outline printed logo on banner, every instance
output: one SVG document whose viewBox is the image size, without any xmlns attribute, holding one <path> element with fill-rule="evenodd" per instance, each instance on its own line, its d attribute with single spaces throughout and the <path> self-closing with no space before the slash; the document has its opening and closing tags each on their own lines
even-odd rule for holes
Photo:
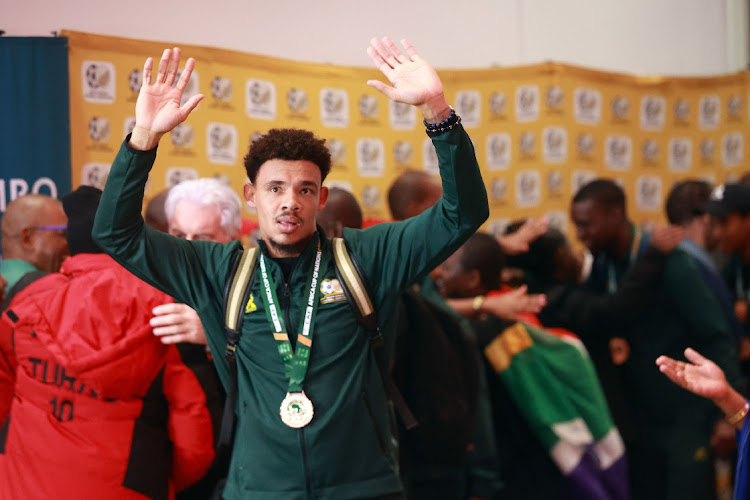
<svg viewBox="0 0 750 500">
<path fill-rule="evenodd" d="M 396 130 L 409 130 L 414 129 L 417 123 L 416 107 L 408 104 L 389 101 L 389 115 L 391 127 Z"/>
<path fill-rule="evenodd" d="M 719 126 L 721 103 L 718 95 L 702 95 L 699 101 L 699 127 L 702 129 L 714 129 Z"/>
<path fill-rule="evenodd" d="M 173 129 L 170 134 L 171 141 L 176 148 L 189 148 L 193 146 L 194 142 L 194 131 L 192 126 L 187 123 L 182 123 Z"/>
<path fill-rule="evenodd" d="M 81 184 L 98 188 L 103 190 L 110 170 L 110 164 L 104 163 L 87 163 L 82 167 L 81 176 Z"/>
<path fill-rule="evenodd" d="M 226 103 L 231 101 L 233 94 L 233 86 L 231 81 L 229 78 L 218 76 L 214 76 L 211 81 L 211 94 L 214 100 Z"/>
<path fill-rule="evenodd" d="M 743 160 L 743 135 L 739 132 L 731 132 L 724 135 L 722 141 L 722 162 L 724 166 L 729 167 L 740 165 Z"/>
<path fill-rule="evenodd" d="M 348 95 L 346 91 L 342 89 L 324 88 L 320 92 L 320 106 L 321 120 L 324 126 L 339 128 L 347 127 L 349 123 L 349 106 Z"/>
<path fill-rule="evenodd" d="M 676 100 L 673 111 L 675 124 L 684 125 L 689 124 L 690 112 L 690 103 L 685 99 L 681 98 Z"/>
<path fill-rule="evenodd" d="M 519 148 L 522 154 L 526 156 L 530 156 L 535 153 L 536 145 L 536 138 L 533 132 L 526 131 L 522 133 L 519 139 Z"/>
<path fill-rule="evenodd" d="M 276 88 L 273 82 L 264 80 L 248 79 L 246 83 L 246 113 L 251 118 L 267 120 L 273 120 L 277 117 L 276 94 Z"/>
<path fill-rule="evenodd" d="M 664 96 L 646 96 L 641 99 L 640 120 L 641 128 L 645 130 L 659 130 L 663 129 L 665 122 L 666 105 Z"/>
<path fill-rule="evenodd" d="M 209 123 L 207 127 L 207 155 L 210 162 L 222 164 L 234 164 L 237 160 L 237 152 L 238 144 L 236 127 L 230 124 L 218 123 Z"/>
<path fill-rule="evenodd" d="M 706 138 L 701 141 L 700 147 L 701 157 L 703 164 L 710 164 L 714 162 L 716 149 L 715 141 L 711 138 Z"/>
<path fill-rule="evenodd" d="M 325 185 L 329 188 L 337 188 L 342 189 L 351 193 L 355 192 L 354 191 L 351 182 L 342 180 L 338 180 L 326 179 Z"/>
<path fill-rule="evenodd" d="M 554 85 L 547 88 L 545 94 L 545 101 L 547 108 L 547 112 L 562 112 L 564 105 L 564 91 L 560 86 Z"/>
<path fill-rule="evenodd" d="M 435 174 L 439 173 L 439 166 L 437 154 L 434 146 L 432 142 L 429 138 L 424 139 L 422 144 L 423 162 L 423 168 L 426 172 L 430 173 Z"/>
<path fill-rule="evenodd" d="M 368 94 L 364 94 L 360 96 L 358 102 L 358 106 L 359 112 L 361 117 L 367 119 L 373 119 L 377 117 L 378 113 L 378 101 L 375 95 Z"/>
<path fill-rule="evenodd" d="M 568 214 L 563 211 L 551 211 L 546 214 L 546 216 L 549 222 L 549 226 L 558 230 L 564 233 L 567 231 L 568 218 Z"/>
<path fill-rule="evenodd" d="M 376 209 L 380 206 L 381 202 L 381 191 L 379 187 L 374 185 L 367 185 L 362 188 L 361 198 L 363 205 L 368 209 Z"/>
<path fill-rule="evenodd" d="M 550 163 L 557 163 L 564 162 L 567 157 L 567 131 L 561 127 L 548 127 L 543 130 L 542 136 L 543 142 L 543 157 L 545 162 Z"/>
<path fill-rule="evenodd" d="M 413 147 L 411 143 L 407 141 L 397 141 L 394 146 L 393 151 L 393 155 L 395 163 L 401 165 L 407 165 L 412 163 L 413 159 Z"/>
<path fill-rule="evenodd" d="M 490 189 L 490 196 L 494 203 L 504 203 L 507 201 L 508 191 L 507 181 L 503 178 L 497 178 L 492 181 Z"/>
<path fill-rule="evenodd" d="M 595 142 L 594 138 L 591 134 L 587 133 L 582 133 L 577 136 L 576 145 L 579 156 L 589 159 L 593 156 L 595 146 Z"/>
<path fill-rule="evenodd" d="M 456 93 L 456 113 L 461 117 L 463 125 L 467 127 L 474 127 L 479 126 L 481 110 L 480 101 L 481 99 L 479 91 L 473 90 L 469 90 L 465 91 L 460 91 Z"/>
<path fill-rule="evenodd" d="M 579 169 L 573 171 L 571 179 L 571 191 L 574 196 L 578 192 L 581 187 L 587 184 L 593 180 L 597 178 L 597 176 L 595 172 L 588 170 L 583 170 Z"/>
<path fill-rule="evenodd" d="M 332 162 L 337 163 L 343 163 L 346 159 L 346 146 L 344 141 L 336 139 L 332 139 L 325 141 L 331 155 Z"/>
<path fill-rule="evenodd" d="M 606 137 L 605 148 L 605 165 L 609 168 L 615 170 L 626 170 L 630 168 L 632 163 L 632 139 L 627 136 L 611 135 Z"/>
<path fill-rule="evenodd" d="M 625 121 L 629 120 L 630 108 L 630 101 L 628 97 L 622 96 L 616 96 L 612 101 L 611 106 L 614 119 L 618 121 Z"/>
<path fill-rule="evenodd" d="M 132 132 L 135 126 L 135 117 L 128 117 L 124 120 L 123 127 L 123 138 L 125 137 Z"/>
<path fill-rule="evenodd" d="M 509 167 L 511 159 L 511 139 L 509 133 L 497 133 L 487 135 L 487 167 L 491 170 L 499 170 L 506 169 Z"/>
<path fill-rule="evenodd" d="M 728 100 L 727 105 L 727 113 L 728 119 L 732 121 L 736 121 L 741 119 L 742 105 L 741 97 L 737 94 L 733 94 Z"/>
<path fill-rule="evenodd" d="M 661 210 L 662 204 L 662 179 L 658 176 L 645 175 L 637 177 L 636 184 L 636 205 L 639 210 L 652 211 Z"/>
<path fill-rule="evenodd" d="M 690 169 L 692 158 L 692 143 L 690 139 L 686 138 L 671 138 L 668 145 L 669 150 L 668 159 L 668 165 L 671 171 L 685 171 Z"/>
<path fill-rule="evenodd" d="M 601 94 L 598 90 L 583 88 L 576 88 L 574 92 L 574 114 L 576 121 L 590 125 L 595 125 L 599 123 L 601 119 Z"/>
<path fill-rule="evenodd" d="M 659 143 L 654 139 L 648 139 L 643 142 L 642 149 L 642 154 L 643 162 L 647 164 L 653 164 L 658 162 L 659 156 Z"/>
<path fill-rule="evenodd" d="M 196 169 L 189 167 L 171 167 L 167 169 L 165 176 L 165 184 L 168 189 L 186 180 L 191 180 L 199 178 L 199 174 Z"/>
<path fill-rule="evenodd" d="M 88 133 L 92 141 L 102 143 L 107 142 L 110 136 L 110 129 L 109 120 L 106 118 L 94 116 L 88 121 Z"/>
<path fill-rule="evenodd" d="M 540 112 L 540 108 L 539 87 L 535 85 L 527 85 L 525 86 L 521 86 L 516 89 L 515 99 L 516 101 L 516 119 L 520 122 L 525 122 L 537 120 Z"/>
<path fill-rule="evenodd" d="M 546 174 L 547 189 L 550 196 L 555 197 L 561 196 L 563 191 L 564 183 L 564 178 L 562 172 L 558 170 L 551 170 Z"/>
<path fill-rule="evenodd" d="M 499 237 L 504 235 L 507 228 L 510 224 L 511 220 L 507 218 L 501 218 L 488 221 L 487 228 L 488 233 L 496 237 Z"/>
<path fill-rule="evenodd" d="M 494 92 L 490 95 L 489 102 L 489 106 L 490 114 L 492 119 L 503 119 L 507 117 L 507 95 L 503 92 Z"/>
<path fill-rule="evenodd" d="M 516 174 L 515 181 L 515 190 L 517 207 L 528 207 L 538 205 L 541 200 L 541 183 L 540 172 L 537 170 L 522 170 Z"/>
<path fill-rule="evenodd" d="M 88 102 L 104 104 L 110 104 L 114 102 L 115 98 L 115 77 L 116 73 L 114 64 L 108 61 L 84 61 L 81 68 L 82 72 L 83 98 Z"/>
<path fill-rule="evenodd" d="M 199 93 L 199 74 L 195 69 L 191 74 L 190 78 L 183 92 L 181 100 L 181 105 L 186 103 L 190 98 Z M 175 87 L 181 76 L 183 70 L 178 70 L 173 86 Z"/>
<path fill-rule="evenodd" d="M 287 91 L 286 100 L 289 111 L 296 114 L 304 114 L 308 110 L 309 104 L 309 99 L 307 93 L 304 89 L 295 88 L 291 88 Z"/>
<path fill-rule="evenodd" d="M 357 158 L 357 166 L 360 177 L 382 177 L 385 170 L 385 163 L 384 144 L 381 139 L 373 138 L 359 138 L 356 144 Z"/>
<path fill-rule="evenodd" d="M 143 82 L 143 73 L 141 69 L 134 68 L 129 72 L 128 77 L 128 87 L 131 92 L 131 98 L 136 97 L 139 92 Z"/>
</svg>

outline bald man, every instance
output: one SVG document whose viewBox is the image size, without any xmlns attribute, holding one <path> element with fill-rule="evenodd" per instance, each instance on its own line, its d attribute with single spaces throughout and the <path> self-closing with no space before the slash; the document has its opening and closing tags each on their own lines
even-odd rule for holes
<svg viewBox="0 0 750 500">
<path fill-rule="evenodd" d="M 68 255 L 68 249 L 66 237 L 67 219 L 60 201 L 45 195 L 31 194 L 14 199 L 7 207 L 0 226 L 2 237 L 2 255 L 3 259 L 0 263 L 0 273 L 8 282 L 5 288 L 7 293 L 26 273 L 38 270 L 57 273 L 63 261 Z"/>
<path fill-rule="evenodd" d="M 395 179 L 388 191 L 388 202 L 393 220 L 398 221 L 404 220 L 420 214 L 437 202 L 442 197 L 442 187 L 439 181 L 433 176 L 423 171 L 407 170 Z"/>
<path fill-rule="evenodd" d="M 356 199 L 352 193 L 344 189 L 335 187 L 330 187 L 328 198 L 323 209 L 318 212 L 317 219 L 318 224 L 323 228 L 329 238 L 342 237 L 343 228 L 352 228 L 361 229 L 363 221 L 362 211 Z"/>
</svg>

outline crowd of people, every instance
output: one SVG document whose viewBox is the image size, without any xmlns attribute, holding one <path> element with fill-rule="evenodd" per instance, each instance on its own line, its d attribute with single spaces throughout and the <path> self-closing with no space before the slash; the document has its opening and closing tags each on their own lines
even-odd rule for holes
<svg viewBox="0 0 750 500">
<path fill-rule="evenodd" d="M 242 200 L 225 182 L 211 178 L 184 181 L 144 204 L 144 190 L 160 139 L 186 119 L 204 96 L 181 99 L 196 62 L 189 58 L 180 72 L 180 49 L 166 49 L 156 67 L 151 57 L 145 63 L 133 129 L 115 157 L 104 191 L 84 185 L 56 200 L 42 195 L 25 195 L 9 203 L 1 221 L 0 301 L 0 498 L 303 499 L 717 499 L 714 459 L 718 456 L 736 461 L 735 498 L 750 500 L 747 425 L 750 359 L 750 176 L 720 187 L 695 179 L 674 183 L 664 204 L 667 222 L 643 229 L 628 218 L 625 191 L 611 179 L 594 179 L 571 199 L 570 214 L 579 241 L 591 257 L 589 265 L 562 232 L 542 218 L 516 221 L 500 236 L 479 231 L 489 214 L 487 195 L 470 138 L 446 100 L 439 76 L 405 39 L 401 47 L 385 38 L 371 40 L 367 54 L 389 82 L 366 82 L 393 101 L 418 107 L 439 159 L 440 179 L 421 171 L 405 171 L 391 185 L 387 198 L 393 220 L 363 228 L 362 211 L 352 193 L 324 185 L 332 163 L 325 141 L 302 129 L 273 129 L 253 142 L 243 162 L 248 178 L 241 197 L 257 214 L 257 239 L 242 244 Z"/>
</svg>

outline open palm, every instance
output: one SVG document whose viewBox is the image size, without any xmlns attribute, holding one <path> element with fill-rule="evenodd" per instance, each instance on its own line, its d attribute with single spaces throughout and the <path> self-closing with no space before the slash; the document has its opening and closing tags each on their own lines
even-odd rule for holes
<svg viewBox="0 0 750 500">
<path fill-rule="evenodd" d="M 440 78 L 432 66 L 419 57 L 412 45 L 406 39 L 401 42 L 408 55 L 404 55 L 398 47 L 387 37 L 380 40 L 374 37 L 366 51 L 374 63 L 393 85 L 389 86 L 377 80 L 370 80 L 366 82 L 394 101 L 419 106 L 423 106 L 437 100 L 444 100 L 443 88 Z"/>
<path fill-rule="evenodd" d="M 178 71 L 180 56 L 180 50 L 176 47 L 174 50 L 166 49 L 162 56 L 155 81 L 151 83 L 153 60 L 149 57 L 144 65 L 143 82 L 136 104 L 136 125 L 154 134 L 165 134 L 184 121 L 204 96 L 199 94 L 190 98 L 185 104 L 181 105 L 181 98 L 189 80 L 195 63 L 192 57 L 188 60 L 177 84 L 173 86 Z"/>
<path fill-rule="evenodd" d="M 730 388 L 723 372 L 716 364 L 701 355 L 695 350 L 688 348 L 685 353 L 688 363 L 672 359 L 666 356 L 660 356 L 656 362 L 660 369 L 668 378 L 681 387 L 703 397 L 714 400 L 724 397 Z"/>
</svg>

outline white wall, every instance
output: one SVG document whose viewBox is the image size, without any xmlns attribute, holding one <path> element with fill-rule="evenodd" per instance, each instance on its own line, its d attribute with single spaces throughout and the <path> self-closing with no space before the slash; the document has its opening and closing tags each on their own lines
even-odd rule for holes
<svg viewBox="0 0 750 500">
<path fill-rule="evenodd" d="M 394 38 L 409 37 L 423 56 L 439 68 L 480 68 L 495 65 L 517 65 L 552 60 L 617 71 L 654 74 L 705 75 L 736 71 L 747 67 L 747 0 L 463 0 L 377 0 L 368 2 L 352 0 L 274 0 L 265 2 L 234 0 L 124 0 L 3 0 L 0 4 L 0 28 L 9 36 L 47 35 L 62 28 L 118 36 L 220 47 L 297 60 L 359 66 L 369 65 L 364 49 L 370 36 L 386 34 Z"/>
</svg>

